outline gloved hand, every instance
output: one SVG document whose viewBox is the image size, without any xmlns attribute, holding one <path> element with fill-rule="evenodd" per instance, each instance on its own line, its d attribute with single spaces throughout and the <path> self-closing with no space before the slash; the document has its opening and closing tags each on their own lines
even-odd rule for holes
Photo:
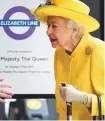
<svg viewBox="0 0 105 121">
<path fill-rule="evenodd" d="M 82 92 L 78 90 L 74 87 L 71 85 L 67 85 L 67 83 L 65 87 L 64 88 L 61 84 L 59 87 L 60 91 L 60 94 L 63 100 L 67 102 L 72 102 L 81 103 L 86 105 L 86 107 L 90 108 L 91 106 L 92 98 L 91 94 L 90 94 L 83 92 Z"/>
<path fill-rule="evenodd" d="M 0 103 L 1 103 L 5 104 L 5 100 L 1 98 L 8 98 L 8 99 L 12 98 L 13 94 L 12 92 L 6 90 L 5 88 L 11 88 L 11 85 L 0 83 Z M 2 80 L 4 79 L 0 79 L 0 82 L 4 81 Z"/>
</svg>

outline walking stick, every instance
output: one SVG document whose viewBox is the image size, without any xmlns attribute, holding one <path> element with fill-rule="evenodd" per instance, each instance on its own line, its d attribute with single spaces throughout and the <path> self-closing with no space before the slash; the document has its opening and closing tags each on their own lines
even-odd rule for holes
<svg viewBox="0 0 105 121">
<path fill-rule="evenodd" d="M 72 103 L 66 102 L 67 110 L 66 114 L 67 112 L 67 120 L 70 120 L 68 121 L 72 120 L 72 116 L 71 118 L 72 114 Z M 65 83 L 61 83 L 61 84 L 63 87 L 67 85 Z"/>
</svg>

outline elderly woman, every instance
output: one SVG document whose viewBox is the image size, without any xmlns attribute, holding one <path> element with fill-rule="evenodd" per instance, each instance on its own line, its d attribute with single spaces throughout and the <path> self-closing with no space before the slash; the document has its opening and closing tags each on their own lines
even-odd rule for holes
<svg viewBox="0 0 105 121">
<path fill-rule="evenodd" d="M 55 95 L 56 93 L 56 103 L 57 111 L 59 114 L 59 119 L 62 120 L 66 120 L 66 103 L 64 102 L 72 102 L 72 119 L 75 120 L 91 120 L 93 116 L 97 116 L 98 114 L 98 106 L 97 95 L 101 96 L 102 112 L 103 116 L 104 114 L 104 60 L 104 42 L 96 38 L 93 37 L 88 33 L 96 30 L 99 28 L 99 24 L 97 20 L 88 15 L 90 10 L 88 6 L 82 2 L 78 0 L 51 0 L 53 1 L 48 1 L 47 4 L 36 9 L 31 11 L 32 14 L 41 22 L 45 24 L 47 24 L 48 28 L 47 29 L 47 34 L 51 42 L 53 48 L 56 48 L 55 55 L 54 68 L 55 72 L 56 88 Z M 62 87 L 61 85 L 62 81 L 66 83 L 66 87 Z"/>
<path fill-rule="evenodd" d="M 0 103 L 6 104 L 4 103 L 6 103 L 4 99 L 2 98 L 8 98 L 8 99 L 12 98 L 13 94 L 12 92 L 6 90 L 5 88 L 11 88 L 11 85 L 1 83 L 4 79 L 2 79 L 0 78 Z"/>
</svg>

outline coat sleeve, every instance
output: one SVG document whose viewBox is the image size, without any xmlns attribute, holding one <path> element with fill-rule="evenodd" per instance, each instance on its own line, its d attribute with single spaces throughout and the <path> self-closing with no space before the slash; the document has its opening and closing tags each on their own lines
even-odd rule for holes
<svg viewBox="0 0 105 121">
<path fill-rule="evenodd" d="M 104 69 L 105 65 L 104 60 L 104 48 L 105 46 L 103 42 L 101 44 L 99 43 L 98 47 L 96 47 L 93 51 L 91 59 L 91 78 L 93 89 L 95 90 L 95 94 L 92 94 L 92 105 L 91 112 L 91 116 L 98 116 L 98 103 L 96 94 L 97 95 L 101 96 L 101 103 L 102 115 L 105 115 L 105 108 L 104 101 L 105 103 L 104 88 Z"/>
</svg>

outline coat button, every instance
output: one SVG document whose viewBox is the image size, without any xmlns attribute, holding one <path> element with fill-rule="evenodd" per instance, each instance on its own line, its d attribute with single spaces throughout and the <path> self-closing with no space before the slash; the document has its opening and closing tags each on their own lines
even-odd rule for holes
<svg viewBox="0 0 105 121">
<path fill-rule="evenodd" d="M 92 50 L 90 46 L 87 46 L 85 50 L 86 55 L 90 55 L 92 52 Z"/>
<path fill-rule="evenodd" d="M 65 111 L 65 108 L 63 108 L 63 111 Z"/>
</svg>

